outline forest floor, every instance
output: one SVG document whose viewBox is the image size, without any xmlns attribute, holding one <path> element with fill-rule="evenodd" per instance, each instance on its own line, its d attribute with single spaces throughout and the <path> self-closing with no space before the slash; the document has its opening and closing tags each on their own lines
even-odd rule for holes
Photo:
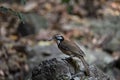
<svg viewBox="0 0 120 80">
<path fill-rule="evenodd" d="M 99 68 L 105 73 L 111 76 L 117 80 L 119 80 L 120 78 L 120 23 L 120 1 L 116 0 L 101 0 L 97 1 L 81 0 L 70 1 L 66 2 L 68 0 L 27 0 L 26 4 L 25 5 L 19 4 L 18 0 L 15 1 L 17 2 L 12 2 L 12 0 L 11 0 L 4 2 L 0 2 L 0 80 L 24 80 L 24 79 L 32 69 L 34 66 L 47 59 L 55 58 L 60 56 L 64 57 L 66 55 L 64 55 L 59 51 L 54 42 L 47 41 L 52 35 L 57 33 L 62 34 L 68 38 L 77 42 L 85 53 L 86 55 L 85 60 L 90 64 L 95 64 Z M 21 12 L 23 15 L 23 22 L 19 19 L 12 13 L 8 10 L 3 10 L 3 7 L 9 8 L 17 12 Z"/>
</svg>

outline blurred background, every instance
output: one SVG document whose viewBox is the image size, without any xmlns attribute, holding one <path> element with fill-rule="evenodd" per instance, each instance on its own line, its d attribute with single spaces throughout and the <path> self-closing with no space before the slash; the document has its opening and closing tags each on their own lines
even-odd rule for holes
<svg viewBox="0 0 120 80">
<path fill-rule="evenodd" d="M 120 1 L 118 0 L 0 0 L 0 80 L 24 80 L 25 78 L 31 71 L 34 66 L 39 64 L 42 61 L 48 59 L 54 58 L 60 56 L 64 56 L 57 47 L 55 43 L 53 42 L 47 41 L 52 35 L 57 33 L 62 34 L 68 38 L 75 41 L 79 44 L 80 44 L 81 49 L 86 53 L 86 58 L 85 56 L 86 61 L 90 64 L 94 64 L 98 67 L 105 73 L 111 76 L 117 80 L 120 80 Z"/>
</svg>

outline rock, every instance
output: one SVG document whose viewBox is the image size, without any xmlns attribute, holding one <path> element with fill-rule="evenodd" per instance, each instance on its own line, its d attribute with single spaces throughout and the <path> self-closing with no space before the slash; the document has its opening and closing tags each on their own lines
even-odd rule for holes
<svg viewBox="0 0 120 80">
<path fill-rule="evenodd" d="M 62 59 L 58 58 L 57 59 L 55 58 L 52 59 L 43 61 L 37 66 L 33 68 L 35 69 L 32 70 L 32 73 L 31 78 L 30 76 L 28 80 L 30 79 L 33 80 L 79 80 L 85 78 L 83 79 L 92 80 L 114 80 L 114 79 L 103 73 L 103 72 L 93 65 L 91 65 L 89 66 L 90 76 L 86 76 L 84 73 L 84 70 L 80 70 L 80 68 L 82 64 L 78 62 L 82 62 L 75 59 L 71 58 Z M 70 63 L 69 64 L 68 60 L 71 60 L 72 59 L 72 60 L 77 62 L 78 63 L 74 65 L 76 65 L 80 64 L 78 68 L 78 72 L 75 71 L 75 67 Z"/>
<path fill-rule="evenodd" d="M 53 45 L 44 46 L 36 45 L 32 47 L 29 47 L 27 50 L 28 54 L 32 55 L 30 59 L 29 60 L 30 66 L 32 67 L 37 64 L 38 64 L 42 61 L 48 59 L 54 58 L 55 57 L 59 57 L 62 53 L 58 50 L 57 46 Z"/>
<path fill-rule="evenodd" d="M 32 14 L 24 14 L 25 19 L 24 23 L 20 22 L 22 23 L 19 23 L 19 25 L 17 29 L 17 32 L 22 36 L 26 36 L 37 33 L 41 30 L 39 29 L 46 29 L 48 27 L 47 22 L 47 20 L 45 18 L 34 13 L 30 13 Z"/>
<path fill-rule="evenodd" d="M 119 37 L 120 33 L 120 26 L 119 19 L 120 21 L 120 16 L 106 16 L 103 20 L 95 19 L 97 20 L 93 19 L 91 21 L 91 19 L 86 22 L 87 24 L 88 25 L 89 25 L 94 34 L 94 36 L 97 40 L 98 37 L 100 39 L 96 42 L 100 42 L 99 41 L 102 37 L 103 36 L 107 35 L 111 35 L 111 39 L 110 40 L 108 36 L 108 39 L 105 41 L 103 41 L 101 48 L 103 48 L 104 51 L 111 53 L 115 51 L 119 51 L 120 49 L 120 35 Z"/>
<path fill-rule="evenodd" d="M 33 25 L 35 29 L 35 33 L 39 32 L 40 29 L 44 29 L 48 28 L 48 23 L 46 19 L 44 17 L 34 13 L 29 13 L 31 14 L 25 14 L 25 21 Z"/>
<path fill-rule="evenodd" d="M 112 52 L 111 53 L 115 51 L 120 51 L 120 42 L 115 39 L 114 38 L 111 42 L 103 46 L 103 50 L 108 52 Z"/>
<path fill-rule="evenodd" d="M 103 50 L 110 52 L 120 51 L 120 38 L 119 34 L 120 36 L 120 31 L 117 31 L 116 34 L 111 41 L 107 44 L 103 46 Z"/>
<path fill-rule="evenodd" d="M 17 33 L 21 36 L 24 36 L 22 37 L 27 36 L 33 34 L 35 34 L 35 27 L 31 24 L 26 22 L 24 23 L 21 22 L 18 27 L 17 29 Z"/>
<path fill-rule="evenodd" d="M 45 80 L 50 80 L 48 79 L 53 80 L 54 80 L 58 79 L 63 76 L 64 76 L 65 79 L 65 76 L 67 80 L 71 79 L 70 78 L 69 74 L 70 75 L 69 69 L 65 63 L 61 63 L 61 61 L 57 61 L 56 59 L 51 59 L 53 60 L 42 62 L 41 65 L 40 63 L 38 68 L 36 67 L 33 69 L 32 74 L 32 80 L 40 80 L 38 79 Z"/>
<path fill-rule="evenodd" d="M 89 49 L 86 51 L 87 54 L 86 56 L 87 56 L 88 61 L 91 61 L 91 64 L 93 64 L 93 63 L 97 65 L 102 66 L 103 67 L 104 66 L 104 67 L 106 66 L 115 60 L 113 59 L 113 57 L 106 53 L 107 53 L 100 50 L 94 50 L 94 51 L 90 50 Z M 104 65 L 106 65 L 104 66 Z M 91 60 L 90 59 L 91 59 Z"/>
</svg>

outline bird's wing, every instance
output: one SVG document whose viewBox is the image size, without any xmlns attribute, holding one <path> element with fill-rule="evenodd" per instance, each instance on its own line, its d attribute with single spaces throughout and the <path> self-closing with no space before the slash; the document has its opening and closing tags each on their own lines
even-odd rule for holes
<svg viewBox="0 0 120 80">
<path fill-rule="evenodd" d="M 64 41 L 60 44 L 62 45 L 61 48 L 65 50 L 70 51 L 76 55 L 85 56 L 84 52 L 82 51 L 78 45 L 73 42 L 69 41 Z"/>
</svg>

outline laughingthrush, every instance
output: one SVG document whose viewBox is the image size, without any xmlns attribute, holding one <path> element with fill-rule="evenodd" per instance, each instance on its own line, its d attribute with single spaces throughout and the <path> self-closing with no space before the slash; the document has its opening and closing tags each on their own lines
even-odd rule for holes
<svg viewBox="0 0 120 80">
<path fill-rule="evenodd" d="M 87 63 L 84 58 L 85 54 L 84 53 L 80 48 L 78 45 L 71 41 L 65 39 L 62 35 L 57 34 L 53 36 L 51 40 L 55 40 L 55 41 L 57 44 L 59 49 L 65 54 L 70 56 L 71 57 L 78 57 L 82 62 L 86 70 L 86 73 L 88 77 L 90 75 L 89 68 L 89 67 Z"/>
</svg>

